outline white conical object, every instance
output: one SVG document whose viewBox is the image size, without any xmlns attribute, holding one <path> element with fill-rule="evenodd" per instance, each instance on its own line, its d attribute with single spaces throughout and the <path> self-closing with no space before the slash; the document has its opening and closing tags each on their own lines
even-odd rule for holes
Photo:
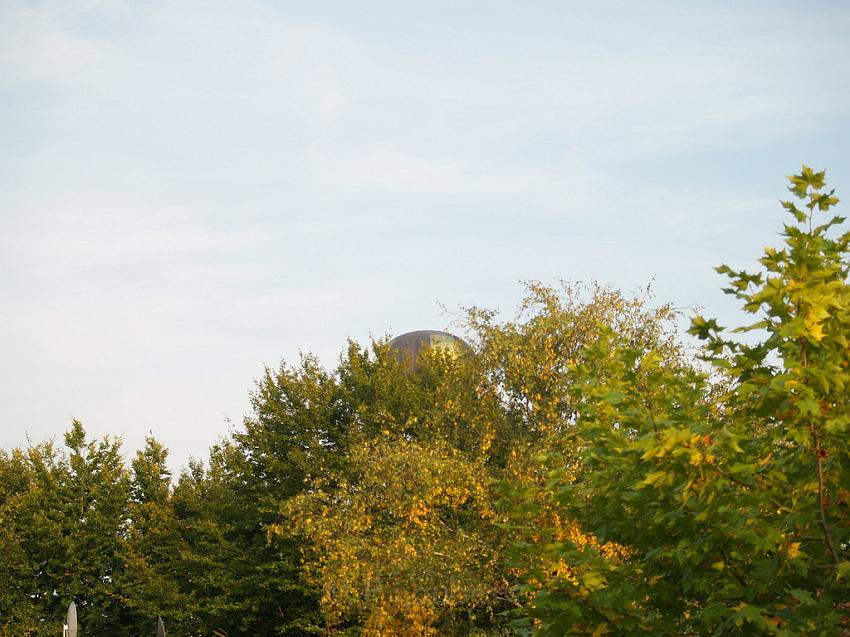
<svg viewBox="0 0 850 637">
<path fill-rule="evenodd" d="M 166 637 L 166 633 L 162 619 L 158 616 L 157 624 L 156 637 Z"/>
<path fill-rule="evenodd" d="M 77 613 L 75 603 L 72 601 L 69 605 L 66 618 L 65 627 L 65 637 L 77 637 L 78 630 L 77 627 Z"/>
</svg>

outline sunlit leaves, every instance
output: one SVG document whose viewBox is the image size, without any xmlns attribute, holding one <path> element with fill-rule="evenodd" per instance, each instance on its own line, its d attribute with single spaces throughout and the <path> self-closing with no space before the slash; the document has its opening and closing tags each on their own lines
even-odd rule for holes
<svg viewBox="0 0 850 637">
<path fill-rule="evenodd" d="M 371 441 L 351 450 L 348 462 L 358 470 L 348 477 L 341 476 L 334 491 L 317 491 L 296 497 L 284 506 L 294 530 L 311 542 L 308 573 L 323 588 L 322 606 L 331 625 L 360 617 L 374 634 L 396 634 L 379 631 L 378 626 L 399 621 L 400 616 L 417 616 L 408 609 L 412 604 L 426 610 L 418 614 L 422 629 L 398 634 L 429 634 L 426 627 L 457 608 L 485 607 L 497 583 L 495 529 L 487 469 L 464 458 L 459 452 L 439 442 L 421 444 L 389 437 Z"/>
<path fill-rule="evenodd" d="M 722 266 L 717 270 L 729 279 L 728 291 L 741 301 L 743 309 L 760 319 L 735 332 L 749 333 L 745 342 L 730 338 L 714 320 L 695 316 L 690 332 L 705 342 L 704 356 L 720 371 L 721 386 L 687 366 L 665 366 L 639 383 L 635 369 L 645 358 L 617 334 L 609 336 L 606 352 L 585 348 L 591 363 L 576 367 L 572 385 L 577 423 L 568 440 L 581 452 L 572 465 L 549 473 L 550 499 L 586 531 L 614 542 L 624 550 L 614 559 L 602 559 L 592 544 L 562 543 L 549 550 L 575 573 L 591 570 L 605 579 L 601 589 L 546 581 L 527 606 L 542 635 L 593 634 L 602 629 L 618 635 L 669 634 L 714 634 L 839 635 L 850 629 L 846 578 L 850 535 L 850 448 L 845 434 L 850 417 L 847 392 L 850 289 L 848 285 L 848 236 L 837 232 L 841 216 L 817 226 L 812 217 L 839 202 L 825 187 L 825 173 L 805 168 L 791 179 L 790 191 L 804 203 L 783 202 L 795 221 L 784 228 L 784 247 L 764 249 L 762 272 L 750 273 Z M 519 555 L 534 554 L 527 545 Z"/>
</svg>

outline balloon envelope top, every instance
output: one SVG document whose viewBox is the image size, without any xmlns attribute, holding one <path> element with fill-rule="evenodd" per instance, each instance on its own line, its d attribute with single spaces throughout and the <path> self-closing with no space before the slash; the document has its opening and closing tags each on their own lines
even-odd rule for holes
<svg viewBox="0 0 850 637">
<path fill-rule="evenodd" d="M 419 355 L 425 348 L 433 348 L 451 356 L 456 357 L 471 350 L 470 346 L 460 338 L 446 332 L 434 330 L 420 330 L 403 334 L 394 338 L 389 342 L 389 346 L 400 362 L 406 362 L 410 369 L 415 369 Z"/>
<path fill-rule="evenodd" d="M 72 601 L 69 605 L 66 618 L 67 633 L 67 637 L 77 637 L 78 632 L 77 623 L 77 613 L 75 603 Z"/>
</svg>

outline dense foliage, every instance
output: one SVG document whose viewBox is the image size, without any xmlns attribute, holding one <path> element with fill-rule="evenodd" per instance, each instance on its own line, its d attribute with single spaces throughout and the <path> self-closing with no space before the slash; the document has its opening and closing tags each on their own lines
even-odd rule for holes
<svg viewBox="0 0 850 637">
<path fill-rule="evenodd" d="M 835 232 L 844 220 L 838 216 L 819 224 L 815 214 L 829 210 L 838 200 L 825 189 L 824 174 L 806 168 L 791 179 L 791 192 L 804 203 L 783 202 L 793 221 L 783 227 L 784 247 L 765 249 L 759 274 L 718 267 L 731 280 L 727 291 L 742 301 L 745 310 L 760 319 L 727 337 L 714 320 L 695 317 L 691 331 L 705 342 L 704 357 L 721 373 L 721 381 L 713 386 L 706 375 L 691 368 L 666 365 L 656 351 L 634 347 L 613 331 L 586 352 L 586 362 L 570 368 L 577 413 L 574 426 L 564 432 L 566 454 L 551 454 L 547 502 L 600 541 L 621 546 L 621 553 L 613 558 L 594 543 L 561 540 L 553 527 L 542 530 L 551 541 L 542 547 L 523 547 L 514 557 L 525 568 L 528 620 L 519 623 L 544 635 L 584 634 L 641 635 L 829 635 L 850 634 L 850 475 L 848 337 L 850 333 L 850 287 L 847 282 L 849 234 Z M 548 578 L 533 569 L 533 555 L 541 553 L 566 565 L 558 577 Z"/>
<path fill-rule="evenodd" d="M 0 636 L 55 636 L 68 601 L 77 601 L 82 635 L 137 634 L 162 614 L 171 636 L 302 635 L 425 636 L 574 635 L 850 635 L 850 456 L 848 407 L 850 314 L 847 253 L 850 235 L 838 233 L 839 216 L 820 224 L 816 216 L 838 203 L 820 174 L 805 168 L 790 184 L 802 204 L 783 203 L 794 221 L 784 227 L 785 247 L 765 250 L 759 274 L 719 268 L 730 280 L 729 289 L 759 321 L 728 334 L 713 321 L 696 316 L 690 331 L 705 342 L 698 359 L 675 334 L 676 312 L 600 286 L 530 284 L 518 316 L 506 322 L 487 310 L 469 309 L 461 326 L 473 350 L 459 355 L 426 349 L 413 367 L 379 341 L 366 348 L 351 342 L 331 371 L 310 356 L 265 372 L 252 395 L 253 410 L 241 429 L 212 449 L 207 463 L 193 462 L 172 483 L 165 446 L 153 438 L 126 463 L 117 440 L 90 441 L 75 420 L 62 447 L 47 443 L 0 453 Z"/>
</svg>

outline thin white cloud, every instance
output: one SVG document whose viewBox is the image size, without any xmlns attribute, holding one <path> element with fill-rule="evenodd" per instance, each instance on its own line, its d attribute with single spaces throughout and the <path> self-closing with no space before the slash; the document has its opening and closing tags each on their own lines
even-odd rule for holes
<svg viewBox="0 0 850 637">
<path fill-rule="evenodd" d="M 719 283 L 708 268 L 720 261 L 752 259 L 778 223 L 773 198 L 781 194 L 781 171 L 766 186 L 758 169 L 789 157 L 795 162 L 850 112 L 848 9 L 838 5 L 740 7 L 731 3 L 601 3 L 577 8 L 555 3 L 378 3 L 368 10 L 320 3 L 299 6 L 262 3 L 9 2 L 0 3 L 0 202 L 0 350 L 0 418 L 3 446 L 21 443 L 23 428 L 38 439 L 80 416 L 99 432 L 124 431 L 130 444 L 152 425 L 174 447 L 177 464 L 206 446 L 247 408 L 246 389 L 264 364 L 311 348 L 331 362 L 349 334 L 359 338 L 407 327 L 446 325 L 435 303 L 512 306 L 522 278 L 594 277 L 633 289 L 655 275 L 660 298 L 686 305 L 713 297 Z M 729 162 L 739 162 L 740 180 L 718 184 Z M 825 146 L 838 157 L 843 132 Z M 829 167 L 850 179 L 850 166 Z M 187 433 L 177 442 L 168 437 L 177 428 Z"/>
</svg>

